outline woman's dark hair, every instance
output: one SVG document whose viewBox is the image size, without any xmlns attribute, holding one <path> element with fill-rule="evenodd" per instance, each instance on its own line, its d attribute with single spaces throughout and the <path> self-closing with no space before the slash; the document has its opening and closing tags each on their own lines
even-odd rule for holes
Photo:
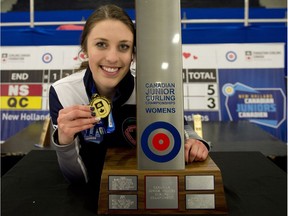
<svg viewBox="0 0 288 216">
<path fill-rule="evenodd" d="M 87 54 L 87 38 L 89 34 L 96 24 L 101 21 L 108 19 L 116 20 L 120 21 L 128 27 L 131 31 L 133 35 L 133 47 L 135 47 L 135 42 L 136 44 L 135 37 L 135 27 L 131 19 L 127 13 L 121 8 L 117 6 L 112 4 L 108 4 L 108 5 L 101 6 L 92 13 L 87 20 L 82 33 L 81 38 L 81 51 L 79 52 L 85 52 L 83 53 Z M 86 69 L 88 66 L 88 61 L 84 61 L 80 66 L 79 70 Z"/>
</svg>

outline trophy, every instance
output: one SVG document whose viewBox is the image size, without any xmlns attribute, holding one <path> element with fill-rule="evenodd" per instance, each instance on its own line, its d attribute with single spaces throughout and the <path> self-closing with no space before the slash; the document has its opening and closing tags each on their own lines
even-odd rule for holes
<svg viewBox="0 0 288 216">
<path fill-rule="evenodd" d="M 223 214 L 227 213 L 226 203 L 220 170 L 209 156 L 204 162 L 194 162 L 185 166 L 184 153 L 184 145 L 185 141 L 184 132 L 183 99 L 182 54 L 180 0 L 136 0 L 137 58 L 136 70 L 137 86 L 137 152 L 133 149 L 108 149 L 102 174 L 98 206 L 98 214 L 188 214 Z M 198 127 L 198 132 L 203 129 Z"/>
</svg>

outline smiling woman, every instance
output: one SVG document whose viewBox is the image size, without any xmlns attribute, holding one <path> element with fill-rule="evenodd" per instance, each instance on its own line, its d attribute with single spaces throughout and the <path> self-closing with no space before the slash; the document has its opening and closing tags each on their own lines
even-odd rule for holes
<svg viewBox="0 0 288 216">
<path fill-rule="evenodd" d="M 107 148 L 112 146 L 123 147 L 135 147 L 135 143 L 131 142 L 137 138 L 131 137 L 131 133 L 126 133 L 130 128 L 136 128 L 136 109 L 135 86 L 135 78 L 132 74 L 130 67 L 134 60 L 135 42 L 135 28 L 133 22 L 124 10 L 114 5 L 104 5 L 97 9 L 87 20 L 82 33 L 81 44 L 81 52 L 87 57 L 80 67 L 78 72 L 55 82 L 50 88 L 49 103 L 51 119 L 55 130 L 52 134 L 52 143 L 56 150 L 60 167 L 64 175 L 69 181 L 74 183 L 83 182 L 97 184 L 101 173 Z M 209 144 L 203 140 L 196 133 L 192 133 L 185 146 L 186 151 L 185 158 L 187 162 L 200 161 L 207 159 Z M 168 82 L 164 87 L 171 88 Z M 168 112 L 167 109 L 162 112 Z"/>
</svg>

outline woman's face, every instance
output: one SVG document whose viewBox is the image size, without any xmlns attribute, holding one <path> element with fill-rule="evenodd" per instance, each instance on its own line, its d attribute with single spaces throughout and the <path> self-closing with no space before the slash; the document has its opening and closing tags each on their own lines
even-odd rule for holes
<svg viewBox="0 0 288 216">
<path fill-rule="evenodd" d="M 94 81 L 100 94 L 111 93 L 117 85 L 123 78 L 129 70 L 132 59 L 133 51 L 133 34 L 129 28 L 123 23 L 121 21 L 108 19 L 109 20 L 104 20 L 97 23 L 95 25 L 89 34 L 87 38 L 87 51 L 89 66 L 92 72 Z"/>
</svg>

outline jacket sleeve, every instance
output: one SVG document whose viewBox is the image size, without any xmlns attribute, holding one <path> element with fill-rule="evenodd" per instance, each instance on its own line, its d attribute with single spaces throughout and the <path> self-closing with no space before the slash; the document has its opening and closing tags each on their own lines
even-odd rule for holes
<svg viewBox="0 0 288 216">
<path fill-rule="evenodd" d="M 211 146 L 211 144 L 205 140 L 200 137 L 192 128 L 185 120 L 184 127 L 185 138 L 189 138 L 196 139 L 200 141 L 204 144 L 205 144 L 205 145 L 210 152 Z"/>
<path fill-rule="evenodd" d="M 65 178 L 71 183 L 84 183 L 88 181 L 86 168 L 80 156 L 79 151 L 81 146 L 78 137 L 75 138 L 73 142 L 68 145 L 59 145 L 58 140 L 58 136 L 57 121 L 59 110 L 63 108 L 59 100 L 55 89 L 51 85 L 49 93 L 49 108 L 51 119 L 53 125 L 54 131 L 52 132 L 52 136 L 51 143 L 56 151 L 58 162 L 61 170 Z"/>
</svg>

